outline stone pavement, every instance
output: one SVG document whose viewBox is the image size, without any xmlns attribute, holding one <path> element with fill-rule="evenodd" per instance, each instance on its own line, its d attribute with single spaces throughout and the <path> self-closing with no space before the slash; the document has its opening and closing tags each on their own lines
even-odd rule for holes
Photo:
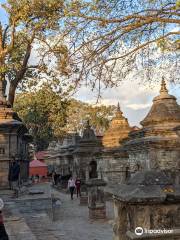
<svg viewBox="0 0 180 240">
<path fill-rule="evenodd" d="M 31 209 L 31 205 L 27 205 L 26 212 L 24 207 L 22 212 L 15 217 L 11 216 L 7 217 L 6 225 L 10 234 L 11 231 L 10 240 L 23 240 L 21 239 L 30 240 L 111 240 L 113 235 L 112 230 L 112 225 L 113 213 L 112 204 L 108 202 L 108 209 L 107 220 L 92 221 L 88 219 L 88 210 L 87 206 L 79 206 L 79 199 L 74 198 L 74 200 L 71 200 L 69 194 L 61 193 L 53 188 L 52 193 L 56 198 L 60 199 L 59 203 L 62 205 L 55 209 L 55 217 L 59 216 L 59 220 L 52 222 L 48 215 L 46 211 L 42 210 L 38 211 L 35 209 Z M 12 233 L 14 229 L 19 229 L 18 233 L 16 236 Z M 19 210 L 21 210 L 18 203 L 14 203 Z M 39 199 L 39 204 L 41 204 L 41 199 Z M 13 208 L 13 205 L 10 206 Z"/>
<path fill-rule="evenodd" d="M 60 209 L 58 210 L 58 214 L 60 218 L 59 220 L 52 223 L 45 213 L 38 214 L 33 213 L 30 217 L 30 214 L 24 214 L 24 216 L 28 225 L 38 240 L 45 240 L 43 239 L 53 240 L 57 239 L 64 240 L 112 240 L 112 228 L 110 218 L 105 221 L 97 221 L 93 222 L 88 219 L 88 210 L 87 206 L 79 206 L 79 200 L 75 199 L 70 201 L 70 196 L 66 194 L 58 192 L 54 190 L 55 197 L 60 198 L 61 202 Z M 112 213 L 107 214 L 112 218 Z"/>
</svg>

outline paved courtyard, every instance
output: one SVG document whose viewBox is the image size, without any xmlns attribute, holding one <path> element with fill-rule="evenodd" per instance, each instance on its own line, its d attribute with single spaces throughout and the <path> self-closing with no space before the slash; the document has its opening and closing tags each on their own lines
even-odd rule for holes
<svg viewBox="0 0 180 240">
<path fill-rule="evenodd" d="M 55 217 L 58 212 L 59 220 L 52 222 L 45 211 L 36 212 L 38 211 L 29 211 L 29 210 L 21 212 L 22 217 L 24 218 L 27 225 L 32 233 L 32 237 L 29 239 L 44 240 L 80 240 L 111 240 L 113 235 L 112 230 L 112 224 L 113 212 L 112 205 L 109 201 L 107 204 L 107 220 L 92 221 L 88 219 L 88 210 L 87 206 L 79 206 L 79 200 L 75 196 L 74 200 L 70 200 L 70 196 L 67 194 L 52 189 L 52 193 L 58 198 L 60 199 L 61 203 L 60 207 L 55 212 Z M 18 228 L 18 224 L 22 224 L 20 220 L 16 219 L 11 219 L 15 222 L 12 224 L 15 228 L 15 224 Z M 10 240 L 19 240 L 22 238 L 14 237 L 12 233 Z M 22 234 L 24 229 L 21 229 Z"/>
</svg>

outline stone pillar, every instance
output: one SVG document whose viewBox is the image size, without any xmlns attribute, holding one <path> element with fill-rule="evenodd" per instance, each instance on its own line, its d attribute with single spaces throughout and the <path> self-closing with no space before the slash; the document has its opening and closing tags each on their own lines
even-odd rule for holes
<svg viewBox="0 0 180 240">
<path fill-rule="evenodd" d="M 80 205 L 84 206 L 88 205 L 88 196 L 87 187 L 85 183 L 81 188 L 80 204 Z"/>
<path fill-rule="evenodd" d="M 89 218 L 93 220 L 101 219 L 105 219 L 106 217 L 106 206 L 104 196 L 104 192 L 103 188 L 106 184 L 103 180 L 99 179 L 91 179 L 86 183 L 88 187 L 88 202 L 89 214 Z"/>
<path fill-rule="evenodd" d="M 126 204 L 121 203 L 115 199 L 114 200 L 114 216 L 113 233 L 113 240 L 127 240 L 128 238 L 126 237 L 127 225 L 127 217 L 126 208 L 127 208 Z"/>
<path fill-rule="evenodd" d="M 88 205 L 88 196 L 87 185 L 85 184 L 83 185 L 82 185 L 81 189 L 80 204 L 80 205 L 85 206 L 83 205 Z M 87 166 L 85 170 L 85 181 L 88 181 L 89 179 L 89 166 Z"/>
</svg>

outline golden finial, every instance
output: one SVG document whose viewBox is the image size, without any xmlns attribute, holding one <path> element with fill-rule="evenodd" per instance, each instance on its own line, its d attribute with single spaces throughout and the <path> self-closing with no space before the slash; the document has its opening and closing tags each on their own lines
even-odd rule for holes
<svg viewBox="0 0 180 240">
<path fill-rule="evenodd" d="M 119 102 L 118 102 L 116 114 L 116 117 L 118 117 L 122 116 L 123 113 L 122 113 Z"/>
<path fill-rule="evenodd" d="M 160 92 L 161 93 L 165 92 L 168 93 L 167 86 L 166 88 L 166 83 L 164 77 L 162 77 L 161 87 Z"/>
<path fill-rule="evenodd" d="M 118 101 L 117 110 L 117 111 L 121 111 L 119 102 Z"/>
</svg>

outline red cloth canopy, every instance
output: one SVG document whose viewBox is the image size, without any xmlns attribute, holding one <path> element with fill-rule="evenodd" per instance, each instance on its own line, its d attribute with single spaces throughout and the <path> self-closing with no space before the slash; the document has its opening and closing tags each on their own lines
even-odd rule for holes
<svg viewBox="0 0 180 240">
<path fill-rule="evenodd" d="M 46 164 L 45 163 L 35 159 L 36 160 L 31 161 L 30 163 L 29 170 L 29 174 L 30 176 L 35 175 L 43 176 L 47 177 L 47 175 L 48 169 Z"/>
<path fill-rule="evenodd" d="M 47 152 L 45 151 L 40 151 L 35 153 L 35 157 L 37 160 L 44 161 L 44 159 L 47 154 Z"/>
<path fill-rule="evenodd" d="M 36 160 L 31 161 L 30 163 L 30 167 L 47 167 L 47 165 L 45 163 L 35 159 Z"/>
</svg>

